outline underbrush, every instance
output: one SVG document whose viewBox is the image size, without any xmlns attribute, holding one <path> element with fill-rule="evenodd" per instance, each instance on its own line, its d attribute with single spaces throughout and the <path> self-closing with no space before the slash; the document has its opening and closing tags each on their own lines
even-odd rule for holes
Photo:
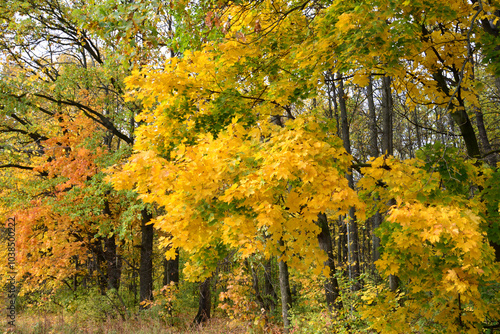
<svg viewBox="0 0 500 334">
<path fill-rule="evenodd" d="M 237 326 L 232 325 L 228 326 L 228 319 L 220 318 L 215 318 L 202 325 L 191 325 L 192 318 L 194 317 L 194 313 L 186 313 L 185 317 L 181 318 L 179 326 L 173 327 L 168 325 L 158 317 L 151 316 L 151 314 L 142 314 L 131 317 L 125 320 L 121 319 L 113 318 L 83 322 L 80 321 L 78 317 L 65 317 L 61 314 L 51 314 L 23 313 L 16 318 L 16 328 L 14 333 L 25 334 L 47 334 L 51 333 L 64 334 L 120 334 L 124 333 L 137 334 L 155 334 L 164 333 L 168 334 L 195 333 L 213 334 L 228 333 L 247 333 L 245 324 L 241 324 Z M 2 326 L 0 330 L 4 333 L 8 332 L 8 328 Z"/>
<path fill-rule="evenodd" d="M 78 291 L 61 290 L 53 294 L 45 294 L 39 298 L 33 296 L 19 298 L 15 330 L 6 326 L 6 321 L 0 322 L 0 333 L 12 332 L 22 334 L 46 334 L 50 333 L 65 334 L 119 334 L 123 333 L 138 334 L 173 333 L 204 333 L 208 334 L 233 333 L 247 333 L 252 324 L 247 321 L 235 322 L 220 311 L 215 313 L 209 321 L 198 326 L 192 323 L 197 311 L 196 286 L 182 286 L 183 292 L 179 294 L 178 289 L 171 287 L 165 287 L 155 295 L 155 301 L 149 304 L 147 309 L 139 311 L 135 296 L 121 290 L 119 295 L 115 290 L 108 291 L 104 296 L 96 290 Z"/>
</svg>

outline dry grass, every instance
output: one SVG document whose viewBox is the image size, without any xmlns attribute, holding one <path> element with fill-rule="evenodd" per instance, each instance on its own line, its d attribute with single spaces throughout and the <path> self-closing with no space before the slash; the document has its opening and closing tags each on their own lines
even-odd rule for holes
<svg viewBox="0 0 500 334">
<path fill-rule="evenodd" d="M 16 327 L 14 333 L 25 334 L 47 334 L 51 333 L 58 334 L 120 334 L 124 333 L 131 334 L 154 334 L 161 333 L 184 334 L 193 333 L 214 334 L 267 333 L 272 333 L 276 334 L 281 333 L 279 325 L 270 325 L 265 330 L 253 328 L 250 323 L 244 323 L 236 324 L 227 318 L 214 318 L 204 324 L 197 326 L 190 324 L 195 315 L 186 313 L 183 317 L 176 318 L 177 321 L 176 326 L 170 326 L 163 321 L 157 318 L 145 317 L 132 317 L 126 320 L 118 319 L 107 319 L 103 321 L 80 321 L 77 314 L 70 317 L 59 314 L 18 314 L 16 321 Z M 9 332 L 3 321 L 1 329 L 3 333 Z"/>
</svg>

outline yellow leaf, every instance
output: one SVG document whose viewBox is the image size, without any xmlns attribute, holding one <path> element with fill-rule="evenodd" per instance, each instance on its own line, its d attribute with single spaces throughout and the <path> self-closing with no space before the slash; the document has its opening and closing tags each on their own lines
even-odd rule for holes
<svg viewBox="0 0 500 334">
<path fill-rule="evenodd" d="M 290 212 L 298 212 L 300 209 L 300 196 L 297 192 L 293 191 L 287 196 L 286 206 Z"/>
<path fill-rule="evenodd" d="M 352 81 L 353 83 L 358 85 L 362 87 L 364 87 L 368 85 L 370 81 L 369 76 L 365 74 L 356 73 L 353 78 Z"/>
</svg>

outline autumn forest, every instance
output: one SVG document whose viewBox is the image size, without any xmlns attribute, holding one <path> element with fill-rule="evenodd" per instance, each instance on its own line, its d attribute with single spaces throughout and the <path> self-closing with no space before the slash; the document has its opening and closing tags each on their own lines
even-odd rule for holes
<svg viewBox="0 0 500 334">
<path fill-rule="evenodd" d="M 2 291 L 1 330 L 22 333 L 500 333 L 500 0 L 261 0 L 255 1 L 233 0 L 1 0 L 0 5 L 0 220 L 0 276 Z"/>
</svg>

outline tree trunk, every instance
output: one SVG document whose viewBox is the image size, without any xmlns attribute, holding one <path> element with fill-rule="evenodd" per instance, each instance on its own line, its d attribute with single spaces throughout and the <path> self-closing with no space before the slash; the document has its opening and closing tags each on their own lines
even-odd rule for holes
<svg viewBox="0 0 500 334">
<path fill-rule="evenodd" d="M 104 273 L 104 263 L 106 262 L 106 258 L 104 252 L 102 244 L 103 238 L 99 237 L 92 242 L 91 247 L 93 257 L 88 261 L 89 276 L 92 277 L 94 271 L 97 271 L 97 284 L 99 288 L 101 295 L 106 295 L 106 292 L 108 284 L 107 274 Z"/>
<path fill-rule="evenodd" d="M 336 123 L 336 129 L 337 133 L 336 133 L 340 138 L 340 127 L 338 110 L 337 95 L 335 83 L 334 76 L 333 74 L 329 72 L 328 78 L 328 82 L 331 84 L 328 86 L 329 92 L 328 90 L 329 100 L 329 113 L 328 117 L 330 118 L 334 118 Z M 332 101 L 333 103 L 333 113 L 332 110 Z"/>
<path fill-rule="evenodd" d="M 135 266 L 135 262 L 133 265 L 129 264 L 129 268 L 132 269 L 129 271 L 128 280 L 128 288 L 129 292 L 134 294 L 135 296 L 137 293 L 137 286 L 136 282 L 138 270 L 137 269 Z"/>
<path fill-rule="evenodd" d="M 193 321 L 193 323 L 198 324 L 208 321 L 210 319 L 211 305 L 211 294 L 210 285 L 211 279 L 207 278 L 204 282 L 200 283 L 200 287 L 199 289 L 200 293 L 199 300 L 199 307 L 198 312 Z"/>
<path fill-rule="evenodd" d="M 483 155 L 487 154 L 493 151 L 492 147 L 489 140 L 484 122 L 483 114 L 481 108 L 477 105 L 473 105 L 472 108 L 475 114 L 476 122 L 477 129 Z M 496 154 L 488 154 L 484 159 L 491 167 L 496 168 L 497 160 Z M 475 75 L 474 73 L 475 69 L 475 65 L 476 64 L 472 63 L 472 71 L 471 80 L 475 81 Z M 479 101 L 479 97 L 477 94 L 476 96 Z"/>
<path fill-rule="evenodd" d="M 247 270 L 251 273 L 252 279 L 252 286 L 254 290 L 256 299 L 258 304 L 259 304 L 259 308 L 263 308 L 265 309 L 266 304 L 265 306 L 264 300 L 260 291 L 259 281 L 257 273 L 253 265 L 246 258 L 245 260 L 245 264 L 247 268 Z"/>
<path fill-rule="evenodd" d="M 482 111 L 478 107 L 474 106 L 474 111 L 476 118 L 476 124 L 478 128 L 479 138 L 481 143 L 482 149 L 484 154 L 488 153 L 492 151 L 492 147 L 489 141 L 484 123 L 484 119 Z M 496 167 L 496 159 L 495 154 L 491 154 L 484 158 L 488 163 L 491 167 Z"/>
<path fill-rule="evenodd" d="M 459 107 L 452 111 L 451 110 L 451 115 L 456 124 L 459 126 L 462 136 L 466 145 L 467 151 L 468 156 L 474 158 L 479 158 L 481 157 L 479 148 L 476 136 L 471 122 L 463 107 Z"/>
<path fill-rule="evenodd" d="M 393 118 L 393 104 L 391 86 L 391 78 L 384 76 L 382 82 L 382 113 L 383 127 L 382 148 L 383 154 L 388 155 L 393 155 L 393 124 L 392 126 Z M 391 291 L 396 291 L 399 282 L 398 278 L 394 275 L 389 275 L 389 284 Z M 389 206 L 393 205 L 392 200 L 388 204 Z"/>
<path fill-rule="evenodd" d="M 118 290 L 119 288 L 120 269 L 118 263 L 117 255 L 116 253 L 117 249 L 115 240 L 115 236 L 104 238 L 104 247 L 105 245 L 104 255 L 106 260 L 107 270 L 107 286 L 108 290 L 114 289 Z"/>
<path fill-rule="evenodd" d="M 78 286 L 78 275 L 76 272 L 73 276 L 73 289 L 75 292 Z M 75 263 L 75 269 L 77 273 L 78 271 L 80 266 L 79 259 L 78 255 L 73 256 Z"/>
<path fill-rule="evenodd" d="M 382 128 L 383 132 L 382 143 L 382 154 L 389 155 L 393 155 L 393 104 L 391 88 L 391 78 L 384 76 L 382 79 Z"/>
<path fill-rule="evenodd" d="M 163 285 L 169 285 L 172 283 L 178 284 L 179 282 L 179 253 L 177 249 L 176 251 L 176 255 L 174 259 L 165 259 L 163 260 L 164 272 L 163 281 Z"/>
<path fill-rule="evenodd" d="M 458 100 L 458 108 L 451 102 L 449 111 L 451 116 L 455 122 L 458 126 L 465 143 L 467 151 L 468 156 L 474 158 L 480 158 L 481 156 L 477 138 L 475 133 L 470 119 L 466 112 L 464 100 L 460 98 L 460 94 L 456 94 L 455 98 Z M 451 98 L 450 89 L 447 85 L 443 73 L 437 72 L 432 74 L 439 89 Z"/>
<path fill-rule="evenodd" d="M 339 265 L 345 273 L 345 269 L 347 266 L 347 252 L 348 254 L 347 245 L 347 225 L 346 225 L 344 217 L 339 217 L 338 222 L 339 229 L 338 236 L 338 242 L 337 246 L 338 261 Z"/>
<path fill-rule="evenodd" d="M 380 238 L 377 236 L 375 234 L 376 229 L 379 227 L 382 221 L 382 216 L 380 212 L 376 212 L 372 218 L 372 249 L 373 259 L 372 257 L 373 263 L 373 271 L 374 273 L 376 268 L 375 265 L 375 261 L 379 260 L 380 258 Z"/>
<path fill-rule="evenodd" d="M 277 296 L 276 292 L 272 283 L 272 260 L 270 259 L 264 263 L 264 300 L 266 309 L 273 313 L 276 306 Z"/>
<path fill-rule="evenodd" d="M 289 277 L 288 266 L 286 262 L 280 259 L 278 263 L 279 269 L 279 276 L 281 297 L 282 307 L 282 316 L 284 324 L 284 332 L 287 333 L 289 332 L 290 324 L 289 311 L 292 306 L 292 300 L 289 281 Z"/>
<path fill-rule="evenodd" d="M 370 128 L 370 154 L 373 158 L 377 158 L 380 154 L 378 146 L 378 136 L 377 125 L 376 112 L 374 102 L 372 82 L 372 78 L 370 76 L 370 81 L 368 87 L 367 96 L 369 108 Z M 372 270 L 375 275 L 376 270 L 374 262 L 380 258 L 379 246 L 380 248 L 380 239 L 375 233 L 376 230 L 380 225 L 382 221 L 382 215 L 377 211 L 372 218 L 372 245 L 373 263 Z M 418 126 L 417 131 L 418 133 Z"/>
<path fill-rule="evenodd" d="M 417 145 L 417 149 L 421 148 L 422 146 L 422 141 L 421 136 L 420 127 L 418 123 L 418 107 L 415 107 L 414 114 L 414 120 L 416 135 Z M 453 129 L 452 132 L 454 132 Z"/>
<path fill-rule="evenodd" d="M 356 281 L 359 279 L 360 275 L 359 251 L 358 232 L 356 219 L 355 214 L 355 208 L 351 207 L 349 211 L 349 220 L 347 224 L 348 232 L 347 230 L 348 242 L 348 258 L 349 278 Z M 362 287 L 357 281 L 352 287 L 352 291 L 357 291 Z"/>
<path fill-rule="evenodd" d="M 133 268 L 132 273 L 132 282 L 130 286 L 130 291 L 133 292 L 134 298 L 134 303 L 136 303 L 138 299 L 138 291 L 139 291 L 137 282 L 138 282 L 139 271 L 135 268 Z M 134 265 L 134 266 L 136 266 L 135 262 Z"/>
<path fill-rule="evenodd" d="M 367 96 L 369 112 L 369 118 L 370 140 L 370 156 L 374 158 L 379 157 L 378 140 L 378 133 L 377 126 L 376 111 L 374 102 L 373 91 L 373 81 L 370 75 L 369 82 L 367 89 Z"/>
<path fill-rule="evenodd" d="M 358 231 L 354 206 L 349 211 L 349 220 L 347 224 L 348 252 L 348 273 L 350 279 L 356 280 L 360 277 L 358 243 Z M 342 78 L 339 82 L 339 103 L 341 114 L 342 137 L 344 148 L 351 155 L 351 148 L 348 122 L 347 115 L 347 108 L 345 100 L 345 94 Z M 352 170 L 349 170 L 346 176 L 350 188 L 354 189 L 354 182 L 352 172 Z M 360 286 L 357 282 L 351 288 L 355 291 L 359 290 Z"/>
<path fill-rule="evenodd" d="M 400 281 L 398 277 L 395 275 L 389 275 L 388 279 L 389 281 L 389 287 L 390 291 L 394 292 L 398 289 Z M 396 204 L 396 200 L 394 199 L 392 199 L 386 204 L 390 207 Z"/>
<path fill-rule="evenodd" d="M 351 149 L 349 129 L 348 119 L 347 115 L 346 96 L 344 90 L 343 80 L 339 73 L 339 98 L 340 114 L 341 122 L 340 120 L 342 138 L 344 147 L 346 151 L 350 154 L 351 153 Z"/>
<path fill-rule="evenodd" d="M 399 278 L 395 275 L 389 275 L 389 288 L 391 292 L 396 292 L 399 286 Z"/>
<path fill-rule="evenodd" d="M 152 216 L 145 207 L 141 212 L 142 219 L 141 220 L 141 230 L 142 234 L 141 247 L 141 253 L 139 273 L 140 297 L 140 309 L 148 308 L 144 303 L 144 302 L 153 300 L 153 281 L 152 277 L 153 271 L 152 259 L 153 247 L 153 234 L 154 232 L 152 224 L 147 224 L 152 218 Z"/>
<path fill-rule="evenodd" d="M 325 296 L 328 308 L 331 313 L 334 307 L 337 309 L 342 309 L 342 302 L 339 298 L 339 287 L 337 279 L 335 275 L 336 271 L 334 263 L 333 246 L 329 227 L 327 217 L 323 212 L 318 215 L 318 219 L 317 223 L 321 230 L 320 234 L 318 236 L 318 240 L 320 248 L 325 251 L 328 257 L 324 264 L 330 269 L 329 277 L 327 277 L 324 285 L 325 291 Z"/>
<path fill-rule="evenodd" d="M 115 238 L 113 234 L 112 236 L 104 238 L 104 249 L 103 253 L 106 264 L 107 288 L 109 290 L 114 289 L 119 290 L 119 281 L 121 273 L 120 271 L 121 267 L 118 262 L 117 254 L 117 250 Z M 104 204 L 103 214 L 110 218 L 111 216 L 111 212 L 108 201 L 109 200 L 105 199 Z"/>
</svg>

